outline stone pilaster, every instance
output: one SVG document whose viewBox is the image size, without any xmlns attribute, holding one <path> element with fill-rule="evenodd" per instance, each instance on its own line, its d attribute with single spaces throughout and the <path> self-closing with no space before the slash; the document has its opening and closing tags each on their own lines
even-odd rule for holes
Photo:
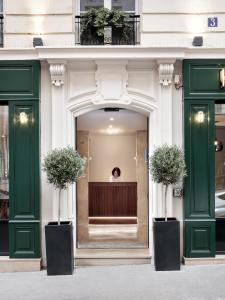
<svg viewBox="0 0 225 300">
<path fill-rule="evenodd" d="M 52 149 L 56 148 L 60 148 L 66 145 L 66 117 L 65 94 L 65 88 L 64 90 L 66 68 L 65 66 L 65 62 L 48 61 L 50 65 L 49 69 L 51 77 L 52 87 L 51 93 L 52 95 L 52 108 L 51 123 Z M 68 191 L 62 192 L 61 211 L 61 219 L 64 220 L 68 219 L 69 215 L 69 206 L 70 208 L 69 201 L 67 195 Z M 57 220 L 58 202 L 58 191 L 53 190 L 53 218 Z"/>
<path fill-rule="evenodd" d="M 174 66 L 175 60 L 161 60 L 163 61 L 158 61 L 159 83 L 159 123 L 160 137 L 159 144 L 165 144 L 172 145 L 173 124 L 172 105 L 172 98 L 173 84 L 172 86 L 173 78 Z M 162 186 L 160 186 L 158 192 L 157 216 L 164 216 L 164 191 Z M 167 196 L 168 216 L 172 216 L 173 213 L 172 190 L 173 189 L 169 188 Z"/>
</svg>

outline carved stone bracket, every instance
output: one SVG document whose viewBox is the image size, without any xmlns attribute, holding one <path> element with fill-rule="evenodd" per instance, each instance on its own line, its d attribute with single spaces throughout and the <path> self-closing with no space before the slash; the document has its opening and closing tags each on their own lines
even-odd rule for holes
<svg viewBox="0 0 225 300">
<path fill-rule="evenodd" d="M 174 65 L 172 64 L 164 63 L 160 63 L 159 66 L 159 82 L 164 86 L 169 86 L 172 82 L 174 67 Z"/>
<path fill-rule="evenodd" d="M 52 84 L 56 86 L 57 87 L 59 87 L 64 84 L 65 67 L 65 65 L 63 64 L 51 64 L 49 69 L 50 71 Z"/>
<path fill-rule="evenodd" d="M 127 90 L 128 78 L 128 74 L 126 70 L 127 61 L 122 61 L 119 63 L 112 62 L 96 61 L 97 69 L 95 76 L 97 90 L 95 95 L 92 100 L 94 104 L 100 104 L 112 102 L 117 102 L 123 104 L 130 104 L 132 100 L 128 94 Z"/>
</svg>

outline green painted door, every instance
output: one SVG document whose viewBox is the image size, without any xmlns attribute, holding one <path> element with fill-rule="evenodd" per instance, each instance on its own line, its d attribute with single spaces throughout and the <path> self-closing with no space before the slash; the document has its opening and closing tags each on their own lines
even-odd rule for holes
<svg viewBox="0 0 225 300">
<path fill-rule="evenodd" d="M 0 103 L 8 104 L 9 108 L 9 252 L 10 258 L 36 258 L 40 257 L 40 182 L 40 157 L 39 149 L 40 145 L 39 120 L 39 100 L 40 78 L 40 63 L 37 61 L 0 61 Z"/>
<path fill-rule="evenodd" d="M 225 90 L 220 88 L 219 74 L 220 70 L 225 67 L 225 60 L 185 60 L 183 65 L 184 87 L 184 102 L 185 156 L 187 167 L 188 175 L 185 181 L 184 198 L 184 234 L 185 238 L 184 245 L 184 256 L 189 257 L 211 257 L 215 256 L 215 150 L 214 146 L 215 132 L 214 107 L 216 101 L 224 101 L 225 97 Z M 198 115 L 199 112 L 205 119 L 199 123 Z"/>
<path fill-rule="evenodd" d="M 39 210 L 39 129 L 39 103 L 34 101 L 11 101 L 9 104 L 9 158 L 10 156 L 9 169 L 10 212 L 9 233 L 10 257 L 40 257 L 39 244 L 39 225 L 40 221 Z M 24 118 L 21 123 L 21 117 Z"/>
</svg>

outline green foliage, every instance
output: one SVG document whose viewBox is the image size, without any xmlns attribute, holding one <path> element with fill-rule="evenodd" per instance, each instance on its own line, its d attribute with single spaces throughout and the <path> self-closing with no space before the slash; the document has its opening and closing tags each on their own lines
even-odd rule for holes
<svg viewBox="0 0 225 300">
<path fill-rule="evenodd" d="M 179 147 L 175 146 L 172 146 L 164 145 L 162 146 L 157 148 L 154 152 L 150 159 L 150 171 L 155 182 L 160 183 L 167 186 L 171 184 L 174 184 L 178 182 L 186 175 L 184 156 L 182 151 Z"/>
<path fill-rule="evenodd" d="M 82 20 L 81 33 L 83 39 L 84 39 L 91 36 L 94 38 L 96 35 L 96 38 L 104 38 L 104 27 L 107 26 L 111 26 L 113 30 L 114 29 L 121 29 L 121 34 L 122 34 L 121 38 L 125 40 L 127 39 L 128 40 L 132 32 L 132 28 L 128 23 L 126 19 L 127 19 L 127 15 L 126 13 L 116 9 L 110 10 L 106 8 L 95 9 L 93 8 L 89 10 L 82 16 Z"/>
<path fill-rule="evenodd" d="M 67 147 L 60 149 L 55 149 L 48 153 L 44 160 L 43 166 L 43 170 L 46 171 L 47 175 L 48 182 L 54 185 L 59 190 L 67 188 L 69 184 L 71 184 L 75 182 L 83 175 L 86 163 L 86 158 L 80 156 L 78 152 L 71 147 Z"/>
</svg>

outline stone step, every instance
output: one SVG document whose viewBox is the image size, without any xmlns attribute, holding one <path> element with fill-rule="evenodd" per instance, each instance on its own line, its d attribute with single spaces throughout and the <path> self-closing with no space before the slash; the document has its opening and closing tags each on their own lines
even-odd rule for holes
<svg viewBox="0 0 225 300">
<path fill-rule="evenodd" d="M 151 258 L 150 254 L 149 249 L 76 249 L 75 256 L 75 266 L 94 266 L 115 265 L 138 264 L 151 264 Z"/>
</svg>

